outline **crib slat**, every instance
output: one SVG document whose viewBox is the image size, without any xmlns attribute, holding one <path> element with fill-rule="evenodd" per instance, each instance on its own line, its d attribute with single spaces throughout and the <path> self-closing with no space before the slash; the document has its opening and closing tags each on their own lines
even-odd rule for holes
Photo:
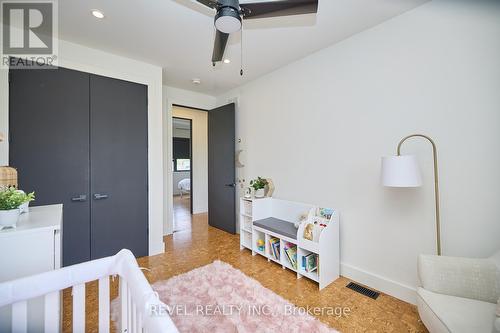
<svg viewBox="0 0 500 333">
<path fill-rule="evenodd" d="M 128 324 L 127 320 L 128 308 L 127 304 L 128 300 L 128 289 L 127 284 L 121 276 L 119 280 L 120 285 L 120 289 L 121 311 L 121 332 L 128 332 Z"/>
<path fill-rule="evenodd" d="M 138 332 L 137 327 L 137 310 L 135 302 L 132 301 L 132 318 L 131 323 L 132 331 L 133 333 Z"/>
<path fill-rule="evenodd" d="M 127 302 L 128 306 L 127 317 L 127 325 L 129 329 L 128 333 L 129 332 L 133 329 L 132 322 L 132 302 L 130 289 L 127 288 Z"/>
<path fill-rule="evenodd" d="M 73 332 L 76 333 L 85 332 L 85 284 L 81 284 L 73 286 L 72 290 L 73 300 Z"/>
<path fill-rule="evenodd" d="M 109 283 L 109 277 L 106 277 L 99 279 L 99 333 L 109 332 L 110 328 L 109 325 L 110 321 L 109 317 L 110 313 L 110 306 Z"/>
<path fill-rule="evenodd" d="M 19 333 L 27 332 L 27 301 L 19 301 L 21 302 L 14 303 L 12 306 L 12 332 Z"/>
<path fill-rule="evenodd" d="M 142 327 L 142 316 L 140 312 L 139 312 L 137 316 L 137 332 L 141 333 L 143 332 Z"/>
<path fill-rule="evenodd" d="M 59 310 L 59 299 L 60 295 L 58 291 L 57 292 L 53 292 L 44 296 L 44 332 L 59 332 L 59 321 L 60 317 Z"/>
</svg>

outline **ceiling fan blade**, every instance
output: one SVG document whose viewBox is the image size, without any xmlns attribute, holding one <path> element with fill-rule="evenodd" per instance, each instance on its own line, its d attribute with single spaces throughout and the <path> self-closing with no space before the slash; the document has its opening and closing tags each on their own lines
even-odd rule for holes
<svg viewBox="0 0 500 333">
<path fill-rule="evenodd" d="M 273 17 L 280 16 L 296 15 L 303 14 L 316 13 L 318 8 L 318 0 L 281 0 L 279 1 L 274 1 L 251 3 L 246 3 L 240 4 L 243 14 L 244 19 L 252 19 Z"/>
<path fill-rule="evenodd" d="M 223 57 L 226 45 L 228 40 L 229 34 L 221 32 L 218 30 L 216 30 L 216 34 L 214 43 L 214 47 L 213 51 L 212 60 L 213 63 L 221 61 Z"/>
<path fill-rule="evenodd" d="M 217 8 L 218 4 L 217 0 L 195 0 L 198 2 L 208 7 L 213 8 Z"/>
</svg>

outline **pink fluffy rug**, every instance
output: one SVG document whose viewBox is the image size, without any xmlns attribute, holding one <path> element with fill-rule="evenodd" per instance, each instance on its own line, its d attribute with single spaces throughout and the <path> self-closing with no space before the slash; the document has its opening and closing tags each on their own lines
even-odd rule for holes
<svg viewBox="0 0 500 333">
<path fill-rule="evenodd" d="M 288 333 L 309 332 L 327 333 L 337 332 L 310 315 L 296 308 L 290 303 L 245 274 L 226 263 L 219 261 L 213 263 L 163 281 L 156 282 L 152 288 L 158 292 L 161 300 L 171 308 L 171 317 L 181 333 L 188 332 L 249 332 L 284 332 Z M 118 305 L 115 299 L 111 308 L 116 311 Z"/>
</svg>

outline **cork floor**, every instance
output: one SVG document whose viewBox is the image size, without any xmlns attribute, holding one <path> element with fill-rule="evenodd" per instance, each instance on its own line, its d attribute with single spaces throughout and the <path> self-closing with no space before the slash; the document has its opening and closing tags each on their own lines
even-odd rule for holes
<svg viewBox="0 0 500 333">
<path fill-rule="evenodd" d="M 174 228 L 175 232 L 182 231 L 191 230 L 191 224 L 192 216 L 190 212 L 190 199 L 189 195 L 183 195 L 182 198 L 179 196 L 173 196 L 173 210 Z"/>
<path fill-rule="evenodd" d="M 191 215 L 181 211 L 189 207 L 189 198 L 175 200 L 177 232 L 165 237 L 165 253 L 155 256 L 138 258 L 139 265 L 151 269 L 144 274 L 151 283 L 171 277 L 210 263 L 217 259 L 227 262 L 247 275 L 257 280 L 264 286 L 300 307 L 330 307 L 348 309 L 349 313 L 340 316 L 324 314 L 316 316 L 318 319 L 341 332 L 427 332 L 420 320 L 415 306 L 382 293 L 376 301 L 345 288 L 349 280 L 343 277 L 340 278 L 320 292 L 316 283 L 304 278 L 297 280 L 294 272 L 284 269 L 261 256 L 252 256 L 250 251 L 239 249 L 239 237 L 208 226 L 206 214 Z M 86 312 L 86 332 L 97 332 L 97 283 L 88 283 L 87 287 Z M 63 297 L 63 331 L 71 332 L 71 292 L 66 290 Z M 117 283 L 112 281 L 111 298 L 117 297 Z"/>
</svg>

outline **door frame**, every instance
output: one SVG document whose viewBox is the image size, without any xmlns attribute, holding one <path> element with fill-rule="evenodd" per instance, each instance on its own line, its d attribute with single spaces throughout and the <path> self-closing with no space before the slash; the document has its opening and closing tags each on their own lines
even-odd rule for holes
<svg viewBox="0 0 500 333">
<path fill-rule="evenodd" d="M 178 117 L 172 116 L 172 120 L 175 119 L 188 120 L 190 125 L 190 212 L 192 216 L 193 214 L 193 198 L 194 192 L 193 187 L 194 189 L 193 182 L 193 171 L 194 167 L 193 156 L 193 120 L 189 118 Z M 172 171 L 172 176 L 175 171 L 173 169 Z M 173 137 L 173 128 L 172 129 L 172 139 Z M 173 123 L 172 122 L 172 127 L 173 127 Z M 173 161 L 173 157 L 172 155 L 172 159 Z M 172 150 L 173 152 L 173 147 Z"/>
<path fill-rule="evenodd" d="M 163 191 L 166 198 L 166 209 L 164 209 L 163 230 L 163 236 L 172 235 L 174 231 L 173 192 L 173 171 L 171 167 L 173 158 L 172 147 L 173 142 L 172 141 L 173 135 L 172 131 L 173 109 L 175 107 L 179 107 L 191 109 L 197 111 L 208 112 L 210 108 L 214 108 L 217 104 L 215 101 L 211 102 L 198 102 L 191 104 L 191 97 L 182 96 L 174 93 L 173 96 L 169 96 L 168 87 L 163 86 L 163 109 L 165 113 L 163 125 L 163 138 L 164 154 L 163 158 L 164 172 L 167 175 L 164 178 Z"/>
</svg>

